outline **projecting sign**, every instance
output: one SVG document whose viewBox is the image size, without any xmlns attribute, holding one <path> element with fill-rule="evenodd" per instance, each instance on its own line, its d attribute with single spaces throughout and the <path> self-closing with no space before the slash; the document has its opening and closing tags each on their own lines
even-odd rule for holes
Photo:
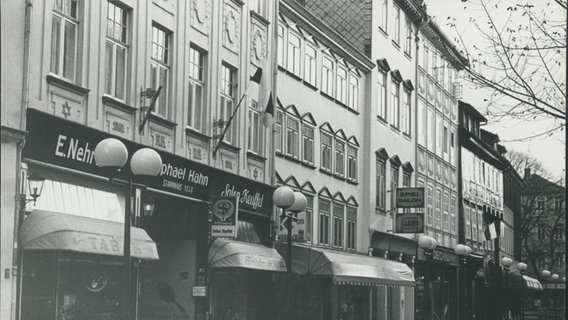
<svg viewBox="0 0 568 320">
<path fill-rule="evenodd" d="M 424 188 L 397 188 L 396 193 L 396 208 L 424 208 Z"/>
<path fill-rule="evenodd" d="M 211 229 L 211 237 L 236 238 L 237 236 L 238 214 L 238 197 L 213 197 L 211 207 L 212 220 Z"/>
<path fill-rule="evenodd" d="M 395 233 L 423 233 L 424 229 L 424 219 L 422 213 L 405 213 L 403 214 L 397 214 L 396 217 L 395 229 Z"/>
</svg>

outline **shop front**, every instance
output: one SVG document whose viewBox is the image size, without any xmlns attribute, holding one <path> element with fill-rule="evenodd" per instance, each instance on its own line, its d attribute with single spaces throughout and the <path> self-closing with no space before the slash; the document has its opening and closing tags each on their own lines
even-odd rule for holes
<svg viewBox="0 0 568 320">
<path fill-rule="evenodd" d="M 293 278 L 286 277 L 282 278 L 288 282 L 282 293 L 282 301 L 292 306 L 290 319 L 322 319 L 339 320 L 362 319 L 412 319 L 414 310 L 414 275 L 412 271 L 406 264 L 381 258 L 314 247 L 294 243 L 292 250 L 292 266 Z M 278 249 L 283 256 L 288 247 L 284 246 Z"/>
<path fill-rule="evenodd" d="M 266 288 L 247 287 L 233 294 L 221 289 L 232 299 L 240 299 L 243 292 L 268 290 L 272 284 L 272 273 L 281 271 L 283 263 L 263 259 L 256 246 L 270 243 L 270 236 L 273 187 L 204 165 L 170 153 L 158 151 L 162 161 L 161 171 L 157 177 L 138 177 L 131 174 L 129 166 L 113 172 L 97 167 L 94 160 L 94 148 L 100 142 L 112 135 L 29 108 L 27 116 L 27 134 L 23 157 L 26 170 L 46 177 L 42 194 L 29 214 L 23 215 L 19 235 L 19 246 L 22 250 L 21 267 L 20 307 L 21 319 L 122 319 L 120 312 L 126 302 L 137 319 L 206 319 L 211 310 L 217 280 L 225 281 L 228 277 L 219 277 L 212 272 L 218 267 L 209 261 L 210 243 L 216 243 L 211 236 L 211 198 L 224 197 L 232 199 L 237 206 L 234 223 L 235 231 L 231 241 L 246 244 L 237 248 L 235 253 L 250 252 L 245 265 L 225 269 L 236 274 L 235 279 L 242 279 Z M 125 212 L 127 200 L 132 202 L 130 255 L 132 259 L 130 299 L 124 298 L 126 280 L 123 254 Z M 115 137 L 122 141 L 131 155 L 145 146 Z M 257 267 L 262 261 L 273 266 L 268 270 Z M 245 278 L 238 275 L 242 270 L 252 270 Z M 125 182 L 132 181 L 133 190 L 129 190 Z M 253 311 L 243 316 L 250 320 Z"/>
<path fill-rule="evenodd" d="M 417 248 L 417 260 L 415 265 L 415 269 L 417 284 L 416 305 L 416 320 L 443 320 L 458 319 L 458 312 L 461 305 L 458 305 L 458 301 L 457 282 L 458 278 L 459 258 L 452 250 L 445 248 L 427 249 Z"/>
</svg>

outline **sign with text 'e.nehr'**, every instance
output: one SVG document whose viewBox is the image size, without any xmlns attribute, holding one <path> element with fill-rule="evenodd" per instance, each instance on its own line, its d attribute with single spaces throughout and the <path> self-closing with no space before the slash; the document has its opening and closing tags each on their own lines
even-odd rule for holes
<svg viewBox="0 0 568 320">
<path fill-rule="evenodd" d="M 237 238 L 238 214 L 238 197 L 216 197 L 211 198 L 211 237 Z"/>
<path fill-rule="evenodd" d="M 397 188 L 396 193 L 396 208 L 424 208 L 424 188 Z"/>
<path fill-rule="evenodd" d="M 272 194 L 274 190 L 272 186 L 193 161 L 183 157 L 156 149 L 162 159 L 162 167 L 159 176 L 144 178 L 133 176 L 129 167 L 129 161 L 120 171 L 111 173 L 116 178 L 125 180 L 132 178 L 134 182 L 143 184 L 150 188 L 210 202 L 212 196 L 225 196 L 238 198 L 239 210 L 270 218 L 272 207 Z M 127 149 L 130 158 L 136 151 L 146 146 L 65 119 L 31 108 L 27 110 L 27 129 L 26 142 L 23 152 L 24 161 L 31 160 L 77 171 L 102 176 L 110 176 L 109 172 L 97 166 L 94 160 L 94 151 L 97 144 L 105 138 L 113 137 L 123 142 Z"/>
</svg>

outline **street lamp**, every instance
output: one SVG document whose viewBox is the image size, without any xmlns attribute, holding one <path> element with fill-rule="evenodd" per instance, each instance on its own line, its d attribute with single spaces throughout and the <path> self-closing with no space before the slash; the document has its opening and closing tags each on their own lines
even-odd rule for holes
<svg viewBox="0 0 568 320">
<path fill-rule="evenodd" d="M 501 258 L 501 264 L 504 268 L 505 272 L 505 282 L 503 286 L 502 287 L 502 292 L 506 292 L 506 289 L 508 289 L 508 279 L 509 269 L 512 264 L 513 264 L 513 260 L 510 258 L 505 256 Z M 509 298 L 508 294 L 504 294 L 503 297 L 506 301 L 505 308 L 507 313 L 510 307 Z"/>
<path fill-rule="evenodd" d="M 424 299 L 425 307 L 426 319 L 430 319 L 431 307 L 429 291 L 430 273 L 426 262 L 424 273 Z M 427 235 L 420 235 L 418 241 L 418 246 L 424 249 L 425 254 L 428 256 L 432 256 L 432 250 L 436 248 L 438 242 L 433 238 Z"/>
<path fill-rule="evenodd" d="M 461 306 L 465 305 L 468 306 L 468 302 L 464 304 L 465 301 L 461 301 L 463 293 L 463 290 L 468 290 L 467 285 L 460 285 L 460 278 L 466 278 L 461 274 L 465 274 L 465 270 L 462 270 L 462 264 L 466 265 L 466 257 L 470 255 L 472 251 L 471 247 L 463 244 L 458 244 L 454 247 L 454 251 L 460 258 L 460 265 L 458 270 L 457 281 L 458 283 L 457 288 L 458 292 L 457 296 L 458 306 L 457 311 L 458 309 L 458 318 L 462 319 L 461 318 L 461 314 L 463 309 Z"/>
<path fill-rule="evenodd" d="M 130 160 L 130 168 L 133 175 L 128 175 L 128 192 L 125 198 L 124 239 L 124 261 L 123 265 L 125 293 L 123 305 L 123 310 L 124 314 L 123 319 L 130 320 L 132 317 L 131 309 L 134 304 L 131 303 L 131 243 L 132 191 L 133 183 L 132 179 L 134 175 L 141 176 L 156 176 L 160 173 L 162 162 L 160 155 L 155 150 L 148 148 L 143 148 L 136 151 L 132 156 Z M 121 170 L 126 164 L 128 160 L 128 151 L 124 143 L 115 138 L 106 138 L 98 143 L 95 149 L 94 154 L 95 162 L 98 167 L 106 168 L 117 171 Z M 114 178 L 111 176 L 111 184 Z"/>
<path fill-rule="evenodd" d="M 294 192 L 289 186 L 280 186 L 273 192 L 273 201 L 276 206 L 282 209 L 282 216 L 287 218 L 286 222 L 287 232 L 287 270 L 289 275 L 292 276 L 292 220 L 294 219 L 293 215 L 304 210 L 307 205 L 307 198 L 300 192 Z M 289 278 L 290 290 L 288 298 L 288 315 L 291 320 L 292 303 L 291 280 Z M 285 214 L 287 209 L 292 214 Z"/>
<path fill-rule="evenodd" d="M 518 262 L 520 263 L 517 263 L 517 269 L 520 271 L 521 275 L 521 282 L 522 280 L 521 287 L 521 292 L 520 290 L 521 296 L 521 304 L 520 308 L 521 316 L 521 320 L 524 319 L 524 297 L 523 293 L 524 289 L 523 283 L 524 285 L 524 280 L 523 275 L 524 273 L 528 268 L 527 264 L 522 262 Z"/>
</svg>

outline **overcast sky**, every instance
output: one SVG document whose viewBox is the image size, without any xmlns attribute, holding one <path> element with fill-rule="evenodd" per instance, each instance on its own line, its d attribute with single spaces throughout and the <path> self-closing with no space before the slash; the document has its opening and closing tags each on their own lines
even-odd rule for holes
<svg viewBox="0 0 568 320">
<path fill-rule="evenodd" d="M 523 141 L 515 141 L 523 138 L 533 136 L 544 131 L 543 128 L 548 128 L 553 124 L 550 120 L 546 121 L 523 121 L 507 119 L 498 123 L 492 123 L 490 117 L 488 123 L 484 128 L 499 135 L 503 145 L 509 150 L 515 150 L 527 153 L 541 161 L 546 169 L 552 173 L 554 178 L 561 179 L 565 174 L 565 131 L 560 131 L 551 136 L 546 136 Z M 433 17 L 438 24 L 450 39 L 454 38 L 455 32 L 446 25 L 448 16 L 456 17 L 456 24 L 460 30 L 467 30 L 469 17 L 477 11 L 470 1 L 454 0 L 426 0 L 428 14 Z M 475 90 L 464 85 L 463 100 L 471 104 L 485 115 L 487 103 L 482 100 L 488 98 L 490 93 Z M 463 37 L 469 37 L 463 41 L 474 43 L 481 40 L 476 38 L 476 32 L 465 32 Z M 503 6 L 525 1 L 502 0 L 499 4 Z M 546 3 L 542 0 L 527 1 L 537 5 Z"/>
</svg>

